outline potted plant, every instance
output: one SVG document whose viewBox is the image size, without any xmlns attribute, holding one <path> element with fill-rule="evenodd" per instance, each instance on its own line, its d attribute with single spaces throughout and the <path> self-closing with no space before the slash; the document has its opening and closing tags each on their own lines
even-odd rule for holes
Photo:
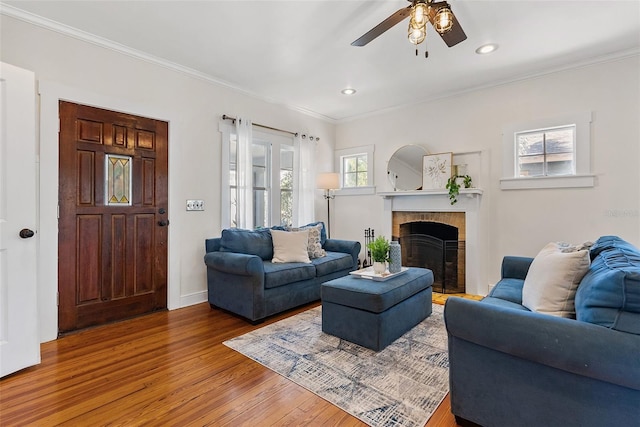
<svg viewBox="0 0 640 427">
<path fill-rule="evenodd" d="M 449 193 L 450 204 L 453 205 L 457 202 L 457 197 L 459 193 L 460 188 L 471 188 L 472 184 L 472 178 L 468 175 L 452 175 L 448 180 L 446 185 L 446 189 L 448 189 Z"/>
<path fill-rule="evenodd" d="M 390 245 L 389 241 L 384 238 L 384 236 L 379 236 L 374 240 L 366 245 L 369 250 L 373 261 L 373 265 L 374 273 L 379 274 L 383 274 L 386 270 L 386 262 L 389 261 L 389 253 Z"/>
</svg>

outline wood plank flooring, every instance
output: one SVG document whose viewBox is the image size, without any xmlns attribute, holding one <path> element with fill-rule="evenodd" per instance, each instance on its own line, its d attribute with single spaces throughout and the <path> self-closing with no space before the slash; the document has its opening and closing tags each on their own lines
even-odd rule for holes
<svg viewBox="0 0 640 427">
<path fill-rule="evenodd" d="M 317 426 L 365 426 L 360 421 L 301 387 L 223 345 L 223 341 L 318 305 L 314 303 L 272 318 L 257 327 L 220 310 L 211 310 L 208 304 L 202 303 L 191 307 L 157 313 L 79 332 L 41 345 L 42 363 L 0 380 L 0 425 L 73 426 L 119 425 L 124 426 L 155 425 L 192 426 Z M 456 427 L 447 396 L 426 426 Z"/>
</svg>

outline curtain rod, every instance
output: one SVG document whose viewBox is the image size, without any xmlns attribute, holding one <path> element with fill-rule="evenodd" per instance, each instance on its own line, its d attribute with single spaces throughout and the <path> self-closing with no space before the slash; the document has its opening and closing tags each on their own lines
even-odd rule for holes
<svg viewBox="0 0 640 427">
<path fill-rule="evenodd" d="M 290 134 L 294 136 L 298 136 L 298 133 L 272 127 L 256 123 L 251 123 L 255 126 L 256 126 L 267 129 L 286 133 Z M 234 122 L 234 124 L 237 119 L 235 117 L 229 116 L 225 114 L 223 114 L 222 119 L 225 120 L 230 120 Z"/>
</svg>

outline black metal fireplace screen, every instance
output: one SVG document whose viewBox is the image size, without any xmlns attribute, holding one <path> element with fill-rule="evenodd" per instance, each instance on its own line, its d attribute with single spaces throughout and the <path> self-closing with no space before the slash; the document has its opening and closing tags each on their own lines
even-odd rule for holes
<svg viewBox="0 0 640 427">
<path fill-rule="evenodd" d="M 465 293 L 465 241 L 458 241 L 458 228 L 446 224 L 424 221 L 401 224 L 399 240 L 402 248 L 402 266 L 427 268 L 433 271 L 434 277 L 433 291 L 443 293 Z"/>
</svg>

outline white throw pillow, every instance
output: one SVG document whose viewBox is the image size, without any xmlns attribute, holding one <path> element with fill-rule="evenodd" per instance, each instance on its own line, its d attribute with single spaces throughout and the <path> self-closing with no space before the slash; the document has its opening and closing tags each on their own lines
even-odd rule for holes
<svg viewBox="0 0 640 427">
<path fill-rule="evenodd" d="M 311 263 L 307 252 L 308 240 L 308 230 L 293 232 L 276 230 L 271 230 L 273 243 L 274 255 L 272 261 L 274 263 L 281 263 L 296 262 Z"/>
<path fill-rule="evenodd" d="M 548 243 L 533 260 L 524 282 L 522 294 L 523 305 L 531 310 L 556 316 L 570 318 L 575 318 L 575 297 L 578 285 L 588 270 L 590 265 L 589 250 L 577 248 L 588 248 L 589 244 L 574 247 L 561 243 Z"/>
</svg>

